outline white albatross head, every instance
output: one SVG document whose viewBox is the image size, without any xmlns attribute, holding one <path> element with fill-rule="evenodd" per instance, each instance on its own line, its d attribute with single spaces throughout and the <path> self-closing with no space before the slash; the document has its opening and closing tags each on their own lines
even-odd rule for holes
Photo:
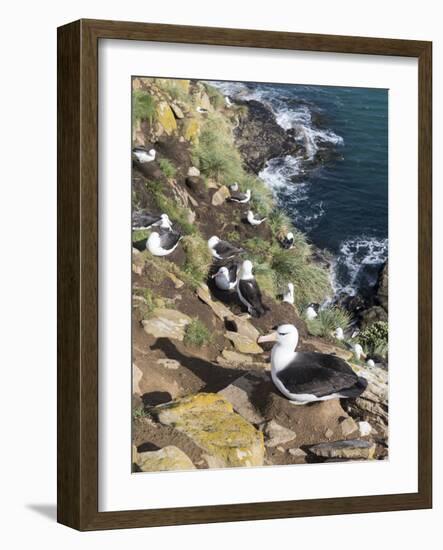
<svg viewBox="0 0 443 550">
<path fill-rule="evenodd" d="M 212 236 L 208 241 L 208 247 L 211 249 L 215 247 L 220 241 L 220 239 L 216 236 Z"/>
<path fill-rule="evenodd" d="M 258 343 L 271 342 L 276 342 L 275 346 L 281 347 L 288 351 L 294 352 L 298 344 L 299 338 L 299 334 L 297 329 L 294 325 L 290 324 L 284 324 L 279 326 L 278 326 L 277 330 L 267 335 L 259 337 L 257 341 Z"/>
<path fill-rule="evenodd" d="M 172 229 L 172 224 L 168 215 L 166 214 L 161 214 L 160 219 L 161 219 L 160 226 L 160 227 L 165 228 Z"/>
<path fill-rule="evenodd" d="M 292 232 L 288 232 L 286 237 L 288 241 L 289 240 L 293 240 L 294 238 L 294 236 Z"/>
<path fill-rule="evenodd" d="M 229 278 L 229 271 L 227 267 L 223 266 L 219 268 L 219 269 L 212 277 L 212 278 L 221 277 Z"/>
<path fill-rule="evenodd" d="M 156 154 L 156 150 L 152 148 L 149 151 L 149 155 L 153 157 L 155 159 Z"/>
<path fill-rule="evenodd" d="M 253 277 L 252 270 L 253 272 L 253 265 L 251 261 L 249 260 L 245 260 L 242 264 L 240 268 L 239 274 L 239 278 L 243 280 L 252 279 Z"/>
</svg>

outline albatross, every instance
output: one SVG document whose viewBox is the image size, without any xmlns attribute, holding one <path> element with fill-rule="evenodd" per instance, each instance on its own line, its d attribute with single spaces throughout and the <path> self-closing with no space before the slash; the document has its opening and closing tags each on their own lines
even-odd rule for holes
<svg viewBox="0 0 443 550">
<path fill-rule="evenodd" d="M 220 239 L 216 236 L 212 236 L 208 241 L 208 247 L 212 253 L 213 257 L 219 260 L 226 260 L 230 259 L 245 251 L 241 248 L 239 248 L 234 246 L 228 242 Z"/>
<path fill-rule="evenodd" d="M 133 147 L 132 151 L 134 155 L 140 163 L 148 163 L 154 161 L 156 157 L 156 153 L 155 149 L 151 148 L 149 151 L 142 147 Z"/>
<path fill-rule="evenodd" d="M 158 230 L 152 232 L 148 239 L 147 238 L 146 247 L 149 252 L 155 256 L 165 256 L 171 254 L 176 248 L 182 237 L 178 232 L 167 229 L 163 229 L 159 228 Z"/>
<path fill-rule="evenodd" d="M 314 303 L 310 303 L 312 304 L 309 304 L 305 312 L 305 315 L 308 320 L 312 320 L 316 318 L 318 316 L 319 304 Z"/>
<path fill-rule="evenodd" d="M 225 291 L 234 289 L 237 283 L 237 265 L 233 264 L 229 267 L 223 266 L 211 277 L 215 280 L 216 287 L 220 289 Z"/>
<path fill-rule="evenodd" d="M 292 305 L 294 304 L 294 287 L 293 283 L 289 282 L 287 285 L 287 289 L 286 292 L 284 292 L 282 301 L 288 303 Z"/>
<path fill-rule="evenodd" d="M 313 352 L 295 352 L 299 338 L 298 329 L 293 325 L 287 323 L 279 326 L 276 332 L 258 338 L 258 343 L 275 341 L 271 354 L 271 376 L 274 384 L 281 393 L 292 402 L 302 404 L 338 398 L 358 397 L 367 388 L 367 381 L 355 373 L 345 360 L 333 355 Z"/>
<path fill-rule="evenodd" d="M 239 278 L 237 286 L 237 292 L 240 300 L 247 308 L 250 315 L 254 317 L 259 317 L 265 313 L 265 308 L 262 302 L 262 298 L 260 289 L 252 273 L 253 267 L 251 260 L 245 260 L 242 264 L 239 273 Z"/>
<path fill-rule="evenodd" d="M 251 197 L 251 190 L 247 189 L 245 193 L 243 193 L 239 191 L 235 192 L 231 192 L 231 194 L 228 200 L 232 202 L 236 202 L 242 204 L 248 203 Z"/>
<path fill-rule="evenodd" d="M 267 218 L 266 217 L 259 219 L 261 218 L 256 217 L 252 211 L 250 209 L 247 213 L 247 221 L 251 224 L 249 225 L 255 226 L 259 225 L 264 222 Z"/>
<path fill-rule="evenodd" d="M 288 250 L 293 248 L 294 244 L 294 236 L 292 232 L 288 232 L 286 236 L 282 241 L 281 243 L 283 247 L 283 248 L 288 249 Z"/>
<path fill-rule="evenodd" d="M 167 214 L 155 215 L 150 214 L 142 211 L 135 211 L 133 214 L 133 230 L 145 230 L 151 227 L 160 227 L 164 229 L 168 229 L 172 230 L 172 224 Z"/>
</svg>

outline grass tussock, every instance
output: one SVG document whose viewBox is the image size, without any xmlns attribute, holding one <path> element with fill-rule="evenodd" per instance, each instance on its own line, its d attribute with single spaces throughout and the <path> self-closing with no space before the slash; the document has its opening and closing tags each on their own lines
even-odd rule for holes
<svg viewBox="0 0 443 550">
<path fill-rule="evenodd" d="M 184 267 L 182 271 L 189 277 L 192 284 L 191 286 L 195 288 L 206 279 L 212 260 L 212 256 L 207 246 L 207 242 L 200 234 L 196 233 L 196 234 L 187 236 L 182 239 L 181 243 L 186 256 Z"/>
<path fill-rule="evenodd" d="M 205 82 L 204 86 L 212 106 L 217 110 L 222 109 L 225 105 L 225 99 L 223 94 L 217 89 L 211 85 Z"/>
<path fill-rule="evenodd" d="M 264 241 L 258 238 L 248 239 L 244 244 L 254 264 L 256 277 L 264 292 L 272 297 L 276 296 L 278 289 L 284 288 L 291 281 L 294 285 L 294 296 L 296 308 L 301 309 L 311 302 L 321 302 L 330 290 L 329 276 L 326 270 L 310 261 L 309 245 L 300 239 L 300 246 L 290 250 L 283 250 L 277 241 L 271 242 Z"/>
<path fill-rule="evenodd" d="M 188 209 L 179 204 L 176 200 L 167 196 L 164 191 L 161 183 L 152 181 L 147 181 L 146 186 L 147 190 L 151 193 L 158 208 L 161 212 L 167 214 L 171 220 L 173 222 L 177 223 L 185 234 L 193 234 L 196 232 L 196 228 L 193 224 L 189 222 L 189 213 Z"/>
<path fill-rule="evenodd" d="M 386 357 L 388 352 L 388 322 L 377 321 L 361 332 L 358 336 L 358 340 L 368 355 L 381 355 L 382 357 Z"/>
<path fill-rule="evenodd" d="M 159 159 L 159 165 L 161 170 L 165 176 L 166 178 L 170 179 L 174 178 L 177 172 L 177 171 L 176 167 L 172 164 L 172 162 L 167 159 L 163 158 Z"/>
<path fill-rule="evenodd" d="M 183 88 L 172 79 L 157 78 L 155 80 L 155 84 L 172 99 L 176 101 L 180 101 L 184 103 L 189 103 L 189 96 Z"/>
<path fill-rule="evenodd" d="M 190 346 L 196 346 L 200 347 L 208 344 L 212 340 L 211 334 L 207 327 L 198 319 L 198 318 L 194 318 L 186 327 L 185 331 L 184 340 L 185 345 Z"/>
<path fill-rule="evenodd" d="M 311 335 L 332 338 L 336 329 L 340 327 L 344 330 L 349 326 L 351 319 L 350 314 L 346 311 L 337 307 L 321 309 L 318 313 L 318 317 L 312 320 L 306 320 L 308 329 Z"/>
<path fill-rule="evenodd" d="M 132 107 L 133 119 L 133 124 L 138 120 L 146 120 L 152 125 L 155 119 L 157 103 L 154 97 L 147 92 L 143 90 L 134 90 L 133 95 L 133 103 Z"/>
</svg>

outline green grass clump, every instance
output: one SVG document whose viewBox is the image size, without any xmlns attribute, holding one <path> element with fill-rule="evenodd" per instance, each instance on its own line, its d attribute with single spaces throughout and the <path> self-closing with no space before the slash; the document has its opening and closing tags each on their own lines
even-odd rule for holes
<svg viewBox="0 0 443 550">
<path fill-rule="evenodd" d="M 202 346 L 208 344 L 211 340 L 211 333 L 203 323 L 199 319 L 195 318 L 185 327 L 184 344 L 190 346 Z"/>
<path fill-rule="evenodd" d="M 177 171 L 176 167 L 167 159 L 163 159 L 163 158 L 159 160 L 159 164 L 160 168 L 165 176 L 169 179 L 170 179 L 174 178 L 177 172 Z"/>
<path fill-rule="evenodd" d="M 148 417 L 149 416 L 147 412 L 145 410 L 143 406 L 141 406 L 133 409 L 133 413 L 132 414 L 133 420 L 140 420 Z"/>
<path fill-rule="evenodd" d="M 184 266 L 182 270 L 188 278 L 188 282 L 190 282 L 192 287 L 195 288 L 204 281 L 206 280 L 209 268 L 212 262 L 212 256 L 207 245 L 207 241 L 198 233 L 184 237 L 181 242 L 186 258 Z"/>
<path fill-rule="evenodd" d="M 147 189 L 152 195 L 157 206 L 160 211 L 168 215 L 172 222 L 178 223 L 182 231 L 186 234 L 192 234 L 196 232 L 196 228 L 188 219 L 189 210 L 182 206 L 174 199 L 172 199 L 165 194 L 161 182 L 149 181 L 145 184 Z"/>
<path fill-rule="evenodd" d="M 308 330 L 312 335 L 317 336 L 327 337 L 331 338 L 336 329 L 340 327 L 344 330 L 349 326 L 351 319 L 350 314 L 346 311 L 337 307 L 333 307 L 329 308 L 326 308 L 319 310 L 318 315 L 315 319 L 306 321 L 307 323 Z"/>
<path fill-rule="evenodd" d="M 149 234 L 149 230 L 141 230 L 137 229 L 139 230 L 133 230 L 132 233 L 132 242 L 134 243 L 142 240 L 147 239 L 147 238 Z"/>
<path fill-rule="evenodd" d="M 184 89 L 173 80 L 169 79 L 157 78 L 154 83 L 162 90 L 169 95 L 171 99 L 181 101 L 187 103 L 189 102 L 189 96 Z"/>
<path fill-rule="evenodd" d="M 388 323 L 383 321 L 377 321 L 358 334 L 358 341 L 369 355 L 377 354 L 386 357 L 388 352 Z"/>
<path fill-rule="evenodd" d="M 151 124 L 155 121 L 157 103 L 154 97 L 147 92 L 142 90 L 134 90 L 133 95 L 132 114 L 133 112 L 133 124 L 138 120 L 147 120 Z"/>
<path fill-rule="evenodd" d="M 222 93 L 214 87 L 212 85 L 205 83 L 204 85 L 208 96 L 212 105 L 215 109 L 222 109 L 225 105 L 225 99 Z"/>
<path fill-rule="evenodd" d="M 234 145 L 231 130 L 224 117 L 217 113 L 210 113 L 207 118 L 200 133 L 199 144 L 195 147 L 193 152 L 194 162 L 198 165 L 200 170 L 205 176 L 213 178 L 222 183 L 228 184 L 239 180 L 244 176 L 244 172 L 240 155 Z"/>
</svg>

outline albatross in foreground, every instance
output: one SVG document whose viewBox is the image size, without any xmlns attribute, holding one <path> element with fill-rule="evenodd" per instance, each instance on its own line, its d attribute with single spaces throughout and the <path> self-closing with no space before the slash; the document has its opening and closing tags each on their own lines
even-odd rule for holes
<svg viewBox="0 0 443 550">
<path fill-rule="evenodd" d="M 367 381 L 355 373 L 346 361 L 333 355 L 313 352 L 295 352 L 299 337 L 297 329 L 293 324 L 279 325 L 277 332 L 258 338 L 258 343 L 276 341 L 271 353 L 271 374 L 273 382 L 279 391 L 292 402 L 302 404 L 338 398 L 345 398 L 356 397 L 363 393 L 367 386 Z"/>
<path fill-rule="evenodd" d="M 153 231 L 147 240 L 146 247 L 150 253 L 156 256 L 165 256 L 171 254 L 176 248 L 182 237 L 182 235 L 175 231 L 160 228 L 160 229 Z"/>
</svg>

